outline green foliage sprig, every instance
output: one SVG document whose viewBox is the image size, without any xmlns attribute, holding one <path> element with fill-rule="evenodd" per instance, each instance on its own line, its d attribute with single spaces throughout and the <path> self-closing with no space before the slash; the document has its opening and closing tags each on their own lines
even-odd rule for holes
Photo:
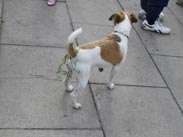
<svg viewBox="0 0 183 137">
<path fill-rule="evenodd" d="M 67 70 L 63 70 L 63 64 L 64 66 L 69 58 L 69 55 L 66 54 L 62 59 L 61 64 L 60 64 L 56 73 L 57 75 L 57 79 L 62 80 L 63 80 L 63 75 L 65 78 L 68 74 L 68 71 Z"/>
<path fill-rule="evenodd" d="M 73 77 L 69 74 L 68 70 L 64 70 L 63 67 L 65 65 L 66 65 L 68 58 L 69 60 L 69 55 L 66 54 L 62 59 L 60 64 L 56 73 L 57 75 L 57 79 L 59 80 L 63 80 L 64 81 L 66 77 L 71 77 L 69 78 Z M 77 60 L 72 60 L 72 62 L 73 62 L 71 66 L 70 66 L 72 71 L 79 73 L 80 73 L 80 71 L 76 69 L 77 64 L 78 60 L 76 59 Z"/>
</svg>

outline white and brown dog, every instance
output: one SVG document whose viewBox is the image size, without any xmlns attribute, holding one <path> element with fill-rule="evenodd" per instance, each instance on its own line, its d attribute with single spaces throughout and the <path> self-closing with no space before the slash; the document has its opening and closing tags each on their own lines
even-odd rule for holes
<svg viewBox="0 0 183 137">
<path fill-rule="evenodd" d="M 71 94 L 74 106 L 73 107 L 77 109 L 81 108 L 81 104 L 77 102 L 76 98 L 79 91 L 83 90 L 87 85 L 91 73 L 91 69 L 94 67 L 102 68 L 107 66 L 112 65 L 112 69 L 107 83 L 107 87 L 112 90 L 114 87 L 112 80 L 117 70 L 121 64 L 123 64 L 126 58 L 127 54 L 127 50 L 128 40 L 131 28 L 131 23 L 133 23 L 137 22 L 137 18 L 134 14 L 130 14 L 126 12 L 122 11 L 113 14 L 109 19 L 114 21 L 114 31 L 110 34 L 103 38 L 99 40 L 90 42 L 79 46 L 75 48 L 73 47 L 73 43 L 78 35 L 82 33 L 82 28 L 78 29 L 71 34 L 68 38 L 67 46 L 68 52 L 68 54 L 70 58 L 67 63 L 68 73 L 68 74 L 65 81 L 65 85 L 66 91 L 72 91 Z M 76 76 L 77 84 L 75 88 L 73 88 L 73 86 L 69 84 L 69 80 L 71 76 L 72 75 Z"/>
</svg>

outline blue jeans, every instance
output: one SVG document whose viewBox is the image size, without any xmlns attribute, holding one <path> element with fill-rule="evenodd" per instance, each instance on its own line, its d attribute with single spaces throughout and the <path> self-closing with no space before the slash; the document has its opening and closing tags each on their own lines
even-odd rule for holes
<svg viewBox="0 0 183 137">
<path fill-rule="evenodd" d="M 141 8 L 145 10 L 147 14 L 146 15 L 146 19 L 150 25 L 154 24 L 154 23 L 159 16 L 160 13 L 162 12 L 163 8 L 167 6 L 169 0 L 141 0 Z"/>
</svg>

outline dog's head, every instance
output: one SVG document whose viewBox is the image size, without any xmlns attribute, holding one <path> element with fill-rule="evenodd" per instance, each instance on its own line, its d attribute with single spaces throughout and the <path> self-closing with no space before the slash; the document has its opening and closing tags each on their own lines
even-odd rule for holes
<svg viewBox="0 0 183 137">
<path fill-rule="evenodd" d="M 137 22 L 137 18 L 136 18 L 135 14 L 130 14 L 124 11 L 118 11 L 120 12 L 116 12 L 111 15 L 109 19 L 109 20 L 114 21 L 114 25 L 118 24 L 118 23 L 122 22 L 126 19 L 127 19 L 132 23 L 136 23 Z M 126 15 L 128 16 L 125 16 Z"/>
</svg>

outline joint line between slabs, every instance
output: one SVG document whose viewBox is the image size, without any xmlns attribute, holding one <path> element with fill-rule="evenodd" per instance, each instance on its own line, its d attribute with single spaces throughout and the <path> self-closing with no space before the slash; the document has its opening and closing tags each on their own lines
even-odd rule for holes
<svg viewBox="0 0 183 137">
<path fill-rule="evenodd" d="M 1 15 L 0 14 L 1 18 L 0 22 L 1 20 L 0 26 L 0 30 L 2 30 L 3 25 L 2 20 L 3 22 L 3 18 L 4 6 L 4 0 L 2 0 L 2 4 Z M 0 31 L 0 55 L 1 53 L 1 45 L 2 35 L 2 31 Z"/>
<path fill-rule="evenodd" d="M 128 84 L 130 85 L 126 84 L 114 84 L 117 86 L 123 86 L 132 87 L 136 87 L 149 88 L 166 88 L 168 87 L 160 86 L 153 86 L 139 85 L 132 85 Z M 97 85 L 106 85 L 106 83 L 100 83 L 90 82 L 90 84 Z"/>
<path fill-rule="evenodd" d="M 90 131 L 91 130 L 92 131 L 97 130 L 101 130 L 101 128 L 0 128 L 0 130 L 31 130 L 29 131 L 34 130 L 40 130 L 44 131 L 49 130 L 54 130 L 52 131 L 57 130 L 86 130 Z"/>
<path fill-rule="evenodd" d="M 94 101 L 94 106 L 96 110 L 99 122 L 101 126 L 101 129 L 103 133 L 103 137 L 106 137 L 106 135 L 103 125 L 101 118 L 101 116 L 96 102 L 95 96 L 92 90 L 92 88 L 90 82 L 88 82 L 89 87 L 91 95 L 92 95 L 93 103 Z"/>
<path fill-rule="evenodd" d="M 15 44 L 9 43 L 11 44 L 5 43 L 0 43 L 2 46 L 6 45 L 7 46 L 11 46 L 24 47 L 31 47 L 35 48 L 33 47 L 43 48 L 47 48 L 60 49 L 64 49 L 65 48 L 66 50 L 66 47 L 62 47 L 52 46 L 48 46 L 34 45 L 27 45 L 19 44 Z"/>
<path fill-rule="evenodd" d="M 161 54 L 157 54 L 151 53 L 151 55 L 156 56 L 169 57 L 175 58 L 179 58 L 179 59 L 183 58 L 183 56 L 179 56 L 169 55 Z"/>
</svg>

